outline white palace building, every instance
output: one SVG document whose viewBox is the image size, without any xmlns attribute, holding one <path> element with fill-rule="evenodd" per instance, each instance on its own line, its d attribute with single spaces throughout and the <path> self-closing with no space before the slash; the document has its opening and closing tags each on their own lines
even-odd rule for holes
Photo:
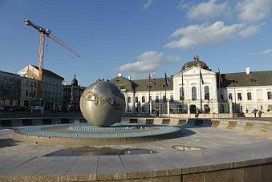
<svg viewBox="0 0 272 182">
<path fill-rule="evenodd" d="M 199 113 L 207 115 L 216 114 L 222 114 L 226 116 L 234 114 L 248 116 L 253 116 L 253 112 L 259 110 L 263 116 L 272 116 L 272 71 L 256 71 L 252 72 L 248 67 L 244 72 L 220 74 L 219 71 L 215 72 L 210 69 L 205 62 L 202 61 L 196 56 L 193 61 L 190 61 L 184 64 L 181 70 L 176 74 L 167 78 L 161 78 L 137 80 L 131 80 L 130 77 L 126 78 L 120 74 L 110 81 L 116 84 L 125 95 L 126 103 L 126 113 L 140 114 L 147 113 L 154 113 L 155 110 L 159 109 L 160 114 L 175 115 L 179 115 Z"/>
</svg>

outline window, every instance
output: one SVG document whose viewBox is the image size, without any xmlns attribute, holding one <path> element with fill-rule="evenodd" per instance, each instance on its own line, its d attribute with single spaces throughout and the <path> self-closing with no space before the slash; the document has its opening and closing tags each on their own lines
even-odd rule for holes
<svg viewBox="0 0 272 182">
<path fill-rule="evenodd" d="M 205 104 L 204 107 L 204 113 L 210 113 L 210 109 L 209 105 Z"/>
<path fill-rule="evenodd" d="M 149 96 L 150 101 L 152 101 L 152 96 Z"/>
<path fill-rule="evenodd" d="M 233 100 L 233 94 L 231 93 L 229 93 L 229 100 Z"/>
<path fill-rule="evenodd" d="M 196 87 L 192 87 L 192 100 L 196 100 L 197 98 L 197 91 Z"/>
<path fill-rule="evenodd" d="M 239 112 L 242 113 L 243 113 L 243 106 L 240 106 L 239 110 L 240 108 Z"/>
<path fill-rule="evenodd" d="M 170 102 L 173 102 L 173 95 L 170 95 Z"/>
<path fill-rule="evenodd" d="M 142 103 L 145 103 L 145 96 L 142 96 Z"/>
<path fill-rule="evenodd" d="M 159 100 L 159 96 L 156 96 L 156 98 L 155 102 L 157 102 L 158 104 Z"/>
<path fill-rule="evenodd" d="M 182 87 L 180 87 L 180 100 L 184 100 L 184 88 Z"/>
<path fill-rule="evenodd" d="M 272 105 L 268 105 L 268 110 L 267 108 L 268 113 L 270 111 L 272 111 Z"/>
<path fill-rule="evenodd" d="M 242 93 L 238 93 L 238 97 L 237 95 L 238 99 L 238 100 L 242 100 Z"/>
<path fill-rule="evenodd" d="M 267 96 L 268 100 L 272 100 L 272 91 L 268 91 L 267 94 Z"/>
<path fill-rule="evenodd" d="M 135 103 L 138 103 L 138 97 L 135 97 Z"/>
<path fill-rule="evenodd" d="M 164 95 L 163 97 L 163 101 L 166 102 L 166 96 Z"/>
<path fill-rule="evenodd" d="M 27 89 L 25 95 L 28 96 L 29 94 Z"/>
<path fill-rule="evenodd" d="M 145 112 L 146 111 L 145 107 L 142 107 L 142 112 Z"/>
<path fill-rule="evenodd" d="M 205 100 L 209 100 L 210 99 L 209 94 L 209 88 L 210 87 L 206 86 L 204 88 L 204 98 Z"/>
<path fill-rule="evenodd" d="M 247 92 L 247 100 L 252 100 L 252 96 L 251 92 Z"/>
<path fill-rule="evenodd" d="M 127 100 L 128 103 L 131 103 L 131 97 L 128 97 Z"/>
</svg>

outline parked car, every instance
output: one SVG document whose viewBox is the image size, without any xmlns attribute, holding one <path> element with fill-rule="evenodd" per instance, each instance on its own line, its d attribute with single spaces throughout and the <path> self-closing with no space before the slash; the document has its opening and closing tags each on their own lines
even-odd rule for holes
<svg viewBox="0 0 272 182">
<path fill-rule="evenodd" d="M 44 107 L 42 106 L 31 106 L 31 112 L 39 112 L 44 113 Z"/>
</svg>

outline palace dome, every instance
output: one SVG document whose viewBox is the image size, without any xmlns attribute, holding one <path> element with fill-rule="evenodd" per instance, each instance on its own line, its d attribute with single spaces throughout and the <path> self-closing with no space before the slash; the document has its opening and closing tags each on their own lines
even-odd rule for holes
<svg viewBox="0 0 272 182">
<path fill-rule="evenodd" d="M 182 72 L 184 70 L 186 70 L 192 67 L 198 67 L 203 69 L 210 70 L 206 63 L 202 61 L 201 62 L 198 56 L 195 56 L 193 61 L 190 61 L 185 63 L 182 68 Z"/>
<path fill-rule="evenodd" d="M 76 78 L 76 76 L 73 77 L 75 78 L 71 81 L 71 85 L 74 86 L 78 86 L 78 82 Z"/>
</svg>

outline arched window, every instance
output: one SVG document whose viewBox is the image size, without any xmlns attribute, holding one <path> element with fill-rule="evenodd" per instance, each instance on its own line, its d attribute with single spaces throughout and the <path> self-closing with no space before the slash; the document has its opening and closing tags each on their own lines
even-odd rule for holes
<svg viewBox="0 0 272 182">
<path fill-rule="evenodd" d="M 184 88 L 182 87 L 180 87 L 180 100 L 184 100 Z"/>
<path fill-rule="evenodd" d="M 142 96 L 142 103 L 145 103 L 145 96 Z"/>
<path fill-rule="evenodd" d="M 193 87 L 192 88 L 192 100 L 197 100 L 197 90 L 195 86 Z"/>
<path fill-rule="evenodd" d="M 208 104 L 205 104 L 204 107 L 204 112 L 206 113 L 210 113 L 210 108 Z"/>
<path fill-rule="evenodd" d="M 206 86 L 204 88 L 204 98 L 205 100 L 209 100 L 210 98 L 209 88 L 210 87 Z"/>
</svg>

